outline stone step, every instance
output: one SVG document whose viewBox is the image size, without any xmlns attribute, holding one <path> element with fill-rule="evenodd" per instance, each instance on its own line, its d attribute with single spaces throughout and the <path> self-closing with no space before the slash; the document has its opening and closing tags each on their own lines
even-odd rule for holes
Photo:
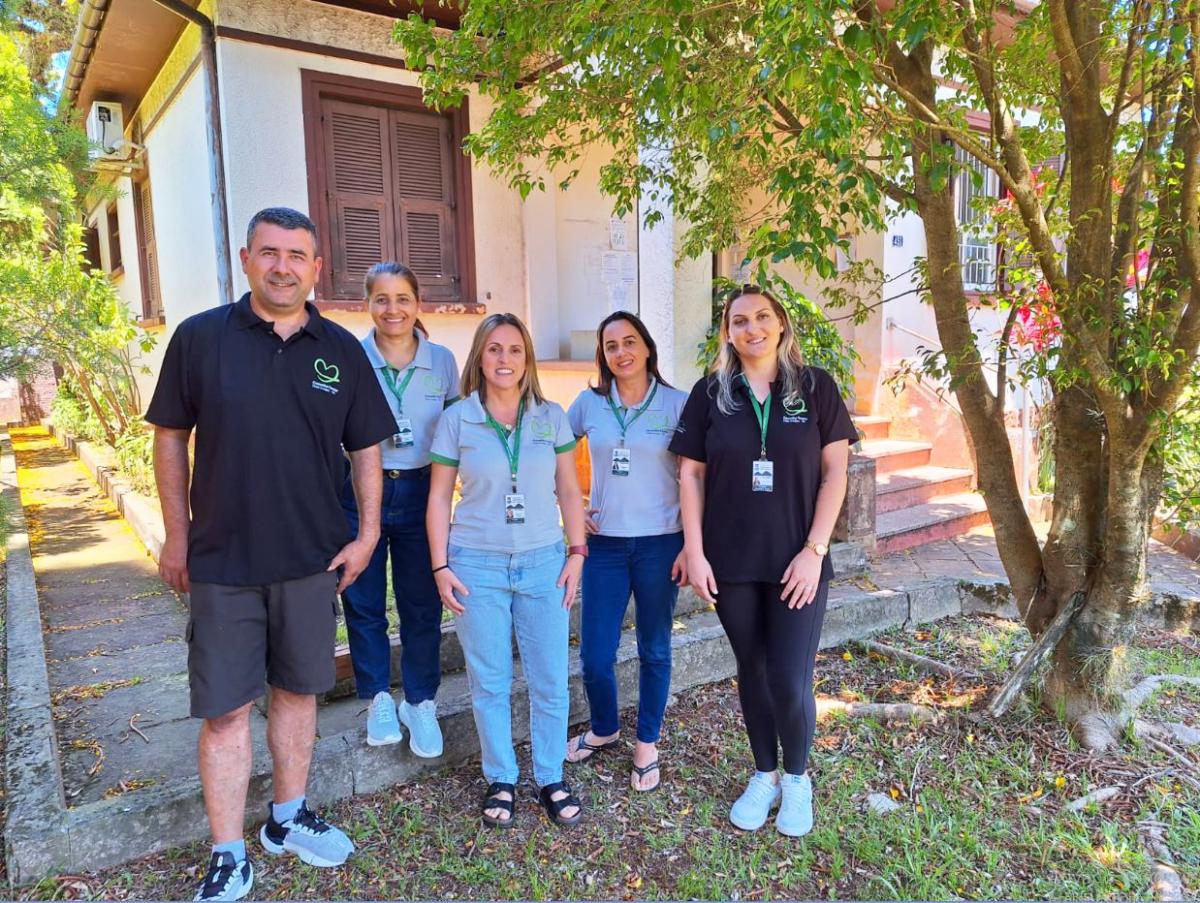
<svg viewBox="0 0 1200 903">
<path fill-rule="evenodd" d="M 65 862 L 50 856 L 36 858 L 24 847 L 10 852 L 10 866 L 22 881 L 48 873 L 108 867 L 173 846 L 202 840 L 209 834 L 194 760 L 198 721 L 184 719 L 147 728 L 154 744 L 125 743 L 122 755 L 141 757 L 148 771 L 170 760 L 174 772 L 157 784 L 81 804 L 67 811 Z M 413 756 L 406 743 L 383 747 L 365 745 L 365 702 L 349 699 L 322 705 L 318 711 L 318 739 L 313 756 L 308 797 L 318 805 L 383 790 L 398 783 L 433 777 L 438 770 L 468 761 L 479 752 L 465 673 L 447 674 L 439 691 L 439 716 L 445 740 L 445 755 L 432 761 Z M 826 648 L 912 622 L 926 622 L 963 612 L 967 593 L 957 580 L 938 580 L 898 590 L 866 592 L 852 585 L 835 585 L 831 590 L 820 646 Z M 735 662 L 715 612 L 705 609 L 680 618 L 673 635 L 672 693 L 733 677 Z M 252 713 L 253 771 L 247 803 L 247 826 L 261 822 L 269 800 L 270 760 L 266 747 L 264 718 L 256 711 Z M 617 654 L 617 679 L 622 707 L 636 704 L 638 668 L 634 633 L 625 630 Z M 512 729 L 515 743 L 528 739 L 528 697 L 518 662 L 514 666 Z M 572 723 L 584 722 L 587 712 L 577 648 L 571 648 L 570 689 Z M 672 715 L 668 707 L 666 729 L 670 731 Z"/>
<path fill-rule="evenodd" d="M 862 547 L 854 543 L 833 543 L 830 550 L 835 573 L 840 579 L 866 572 L 867 558 Z M 441 664 L 443 674 L 458 671 L 464 667 L 464 659 L 452 619 L 442 625 Z M 353 670 L 348 646 L 340 646 L 335 651 L 335 661 L 337 684 L 324 698 L 330 700 L 352 695 L 354 691 Z M 680 618 L 708 608 L 689 585 L 680 589 L 676 605 L 676 617 Z M 402 645 L 398 636 L 391 636 L 392 674 L 397 681 L 401 672 Z M 570 635 L 573 640 L 578 640 L 580 633 L 581 605 L 577 604 L 571 610 Z M 624 628 L 632 627 L 634 619 L 634 604 L 631 597 L 624 618 Z"/>
<path fill-rule="evenodd" d="M 985 502 L 979 493 L 969 492 L 937 498 L 932 501 L 879 515 L 877 519 L 877 547 L 880 554 L 899 551 L 964 533 L 972 528 L 989 522 Z"/>
<path fill-rule="evenodd" d="M 858 454 L 875 460 L 877 475 L 915 467 L 925 466 L 929 464 L 932 447 L 931 443 L 915 441 L 892 439 L 864 439 L 861 444 Z"/>
<path fill-rule="evenodd" d="M 873 439 L 885 439 L 889 436 L 891 417 L 873 415 L 853 414 L 852 419 L 854 424 L 859 430 L 864 440 Z"/>
<path fill-rule="evenodd" d="M 971 470 L 926 465 L 876 475 L 876 516 L 932 501 L 941 496 L 953 495 L 970 491 L 975 477 Z"/>
</svg>

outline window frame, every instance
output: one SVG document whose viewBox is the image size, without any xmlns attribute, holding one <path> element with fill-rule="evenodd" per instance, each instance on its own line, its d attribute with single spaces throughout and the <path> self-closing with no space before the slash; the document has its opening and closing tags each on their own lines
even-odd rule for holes
<svg viewBox="0 0 1200 903">
<path fill-rule="evenodd" d="M 105 209 L 105 235 L 108 253 L 108 274 L 112 277 L 124 276 L 124 263 L 120 243 L 120 218 L 118 204 L 114 201 L 107 205 Z"/>
<path fill-rule="evenodd" d="M 421 88 L 311 70 L 301 69 L 302 107 L 310 213 L 318 230 L 318 253 L 327 261 L 316 287 L 317 304 L 320 308 L 351 311 L 366 311 L 364 299 L 335 298 L 333 291 L 331 218 L 327 192 L 327 165 L 321 120 L 321 102 L 327 98 L 443 117 L 449 121 L 452 144 L 459 149 L 469 130 L 468 100 L 457 108 L 440 114 L 423 104 Z M 477 298 L 474 240 L 474 214 L 471 181 L 471 160 L 462 150 L 452 155 L 456 194 L 454 213 L 461 292 L 460 302 L 422 302 L 423 313 L 484 313 L 486 308 Z"/>
<path fill-rule="evenodd" d="M 165 324 L 165 303 L 162 298 L 161 269 L 158 265 L 157 244 L 157 234 L 148 237 L 145 233 L 142 188 L 149 190 L 153 207 L 153 190 L 149 180 L 148 163 L 140 176 L 132 180 L 135 227 L 139 251 L 139 270 L 141 289 L 141 316 L 138 323 L 144 327 Z M 158 286 L 157 310 L 154 305 L 150 290 L 150 270 L 152 265 L 155 270 L 155 282 Z M 150 244 L 153 243 L 154 261 L 149 260 Z"/>
</svg>

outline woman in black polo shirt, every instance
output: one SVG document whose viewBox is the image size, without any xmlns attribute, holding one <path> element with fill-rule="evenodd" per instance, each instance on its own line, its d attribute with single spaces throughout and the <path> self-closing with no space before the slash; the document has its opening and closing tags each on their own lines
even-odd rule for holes
<svg viewBox="0 0 1200 903">
<path fill-rule="evenodd" d="M 846 489 L 849 443 L 858 441 L 857 432 L 833 379 L 822 369 L 805 366 L 791 322 L 782 306 L 768 292 L 746 285 L 728 298 L 721 317 L 719 355 L 711 373 L 695 383 L 669 449 L 680 456 L 680 492 L 688 574 L 697 594 L 714 604 L 737 658 L 739 697 L 757 772 L 729 814 L 735 827 L 758 830 L 778 804 L 777 829 L 784 834 L 801 837 L 812 828 L 812 787 L 805 768 L 816 724 L 813 671 L 832 570 L 826 553 Z M 780 746 L 784 775 L 777 773 Z"/>
</svg>

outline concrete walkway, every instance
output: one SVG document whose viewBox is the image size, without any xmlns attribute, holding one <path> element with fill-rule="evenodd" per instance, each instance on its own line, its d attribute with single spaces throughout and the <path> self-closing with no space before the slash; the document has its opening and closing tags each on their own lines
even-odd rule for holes
<svg viewBox="0 0 1200 903">
<path fill-rule="evenodd" d="M 188 612 L 159 578 L 153 560 L 80 463 L 42 428 L 11 431 L 36 583 L 32 611 L 39 607 L 56 751 L 60 828 L 49 845 L 33 834 L 16 844 L 11 817 L 6 847 L 11 877 L 21 882 L 55 871 L 100 867 L 207 835 L 194 763 L 198 723 L 188 717 L 185 632 Z M 979 527 L 969 534 L 876 559 L 868 575 L 840 581 L 833 587 L 821 646 L 827 647 L 906 623 L 926 622 L 965 611 L 1012 611 L 991 530 Z M 362 702 L 349 698 L 321 705 L 311 787 L 315 802 L 372 792 L 478 754 L 458 642 L 449 626 L 443 644 L 444 679 L 438 702 L 446 738 L 446 756 L 432 763 L 412 757 L 406 746 L 369 748 L 362 742 Z M 674 692 L 733 675 L 733 661 L 714 613 L 689 592 L 681 594 L 674 637 Z M 1160 590 L 1189 598 L 1192 612 L 1200 595 L 1200 568 L 1156 543 L 1152 564 Z M 267 799 L 269 770 L 263 715 L 252 712 L 255 755 L 248 816 L 259 820 Z M 630 630 L 619 651 L 618 676 L 625 702 L 636 698 L 636 655 Z M 586 716 L 576 649 L 572 654 L 572 720 Z M 519 676 L 514 691 L 516 740 L 527 730 L 526 703 Z M 21 793 L 9 766 L 10 799 Z"/>
</svg>

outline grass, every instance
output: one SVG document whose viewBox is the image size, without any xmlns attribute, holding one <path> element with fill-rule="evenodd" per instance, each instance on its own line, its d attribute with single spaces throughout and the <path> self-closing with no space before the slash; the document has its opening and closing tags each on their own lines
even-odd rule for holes
<svg viewBox="0 0 1200 903">
<path fill-rule="evenodd" d="M 1126 899 L 1148 895 L 1149 869 L 1137 823 L 1148 818 L 1160 822 L 1186 888 L 1200 888 L 1200 797 L 1175 778 L 1171 760 L 1135 742 L 1112 754 L 1083 754 L 1059 725 L 1024 701 L 1003 723 L 987 726 L 952 712 L 983 689 L 928 677 L 850 648 L 824 652 L 818 664 L 823 693 L 851 698 L 919 701 L 946 706 L 953 714 L 939 724 L 891 724 L 839 717 L 820 724 L 813 754 L 818 824 L 808 839 L 790 841 L 769 828 L 751 835 L 730 828 L 726 813 L 751 767 L 735 690 L 729 681 L 682 694 L 669 708 L 663 743 L 664 784 L 658 792 L 641 796 L 628 790 L 629 749 L 569 767 L 568 776 L 586 803 L 586 821 L 575 831 L 556 830 L 539 813 L 528 784 L 518 789 L 517 823 L 509 832 L 482 829 L 476 810 L 483 787 L 476 763 L 326 809 L 326 814 L 349 831 L 359 849 L 351 867 L 327 871 L 255 854 L 257 899 L 679 899 Z M 97 874 L 63 877 L 16 890 L 29 898 L 179 898 L 192 893 L 208 847 L 195 844 Z M 914 633 L 892 632 L 883 641 L 983 671 L 988 687 L 1000 679 L 1010 655 L 1028 641 L 1009 624 L 983 617 L 953 619 Z M 1138 663 L 1176 663 L 1189 673 L 1200 673 L 1200 640 L 1148 631 L 1139 638 Z M 1076 815 L 1064 812 L 1064 804 L 1098 786 L 1122 783 L 1119 796 Z M 869 793 L 886 793 L 901 806 L 892 816 L 871 816 L 863 803 Z M 1180 691 L 1157 699 L 1161 718 L 1189 710 L 1191 696 Z M 632 717 L 626 713 L 625 736 L 632 737 Z M 527 775 L 528 748 L 520 752 Z"/>
<path fill-rule="evenodd" d="M 12 503 L 10 500 L 9 494 L 0 492 L 0 565 L 4 562 L 6 557 L 7 543 L 10 530 L 11 519 L 14 513 L 12 510 Z"/>
</svg>

